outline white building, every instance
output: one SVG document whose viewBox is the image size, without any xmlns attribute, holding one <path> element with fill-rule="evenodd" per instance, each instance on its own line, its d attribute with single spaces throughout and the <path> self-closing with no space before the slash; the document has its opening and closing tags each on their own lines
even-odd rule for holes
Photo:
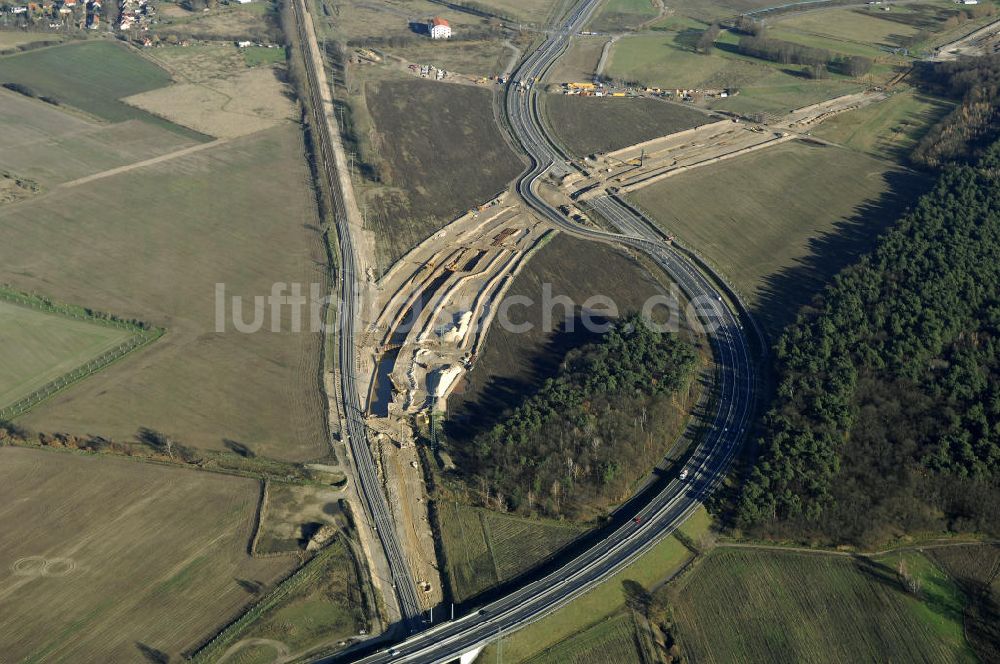
<svg viewBox="0 0 1000 664">
<path fill-rule="evenodd" d="M 452 33 L 448 20 L 436 17 L 431 20 L 431 39 L 447 39 L 451 37 Z"/>
</svg>

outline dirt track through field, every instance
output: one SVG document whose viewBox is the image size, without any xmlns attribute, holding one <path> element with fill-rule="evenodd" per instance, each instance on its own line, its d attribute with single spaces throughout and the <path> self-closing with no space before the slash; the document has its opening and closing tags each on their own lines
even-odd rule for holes
<svg viewBox="0 0 1000 664">
<path fill-rule="evenodd" d="M 146 160 L 107 170 L 103 171 L 61 184 L 60 188 L 71 188 L 90 183 L 97 180 L 129 172 L 133 170 L 159 164 L 177 158 L 190 155 L 204 150 L 214 148 L 227 143 L 231 139 L 218 139 L 213 141 L 196 145 Z"/>
</svg>

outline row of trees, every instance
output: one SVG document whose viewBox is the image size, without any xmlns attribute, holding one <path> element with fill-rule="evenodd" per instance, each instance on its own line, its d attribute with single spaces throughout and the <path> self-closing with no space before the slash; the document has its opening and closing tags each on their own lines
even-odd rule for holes
<svg viewBox="0 0 1000 664">
<path fill-rule="evenodd" d="M 680 407 L 674 402 L 677 391 L 688 384 L 696 356 L 691 347 L 674 336 L 651 331 L 638 316 L 624 320 L 595 343 L 569 353 L 556 376 L 548 380 L 501 422 L 454 451 L 466 485 L 477 492 L 481 503 L 501 509 L 559 517 L 581 518 L 590 516 L 627 497 L 636 482 L 655 465 L 670 442 L 669 432 L 681 420 Z"/>
<path fill-rule="evenodd" d="M 775 401 L 764 422 L 760 453 L 739 500 L 738 520 L 767 534 L 811 533 L 826 540 L 869 544 L 895 531 L 943 527 L 997 532 L 1000 527 L 996 506 L 1000 500 L 1000 260 L 1000 186 L 1000 143 L 992 146 L 977 165 L 954 166 L 942 173 L 935 187 L 882 239 L 872 254 L 839 275 L 817 303 L 786 330 L 776 347 L 778 383 Z"/>
<path fill-rule="evenodd" d="M 746 36 L 741 38 L 737 47 L 740 54 L 786 64 L 796 64 L 814 68 L 825 68 L 853 77 L 858 77 L 868 73 L 873 65 L 873 59 L 861 56 L 847 56 L 833 53 L 825 49 L 814 48 L 783 40 L 769 38 L 763 34 L 756 36 Z"/>
</svg>

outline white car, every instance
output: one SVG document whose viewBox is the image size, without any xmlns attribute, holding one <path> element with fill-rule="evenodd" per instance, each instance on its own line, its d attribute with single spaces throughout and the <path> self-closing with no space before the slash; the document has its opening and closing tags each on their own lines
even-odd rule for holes
<svg viewBox="0 0 1000 664">
<path fill-rule="evenodd" d="M 679 479 L 682 481 L 686 480 L 686 479 L 688 475 L 688 469 L 684 469 L 683 468 L 679 475 Z"/>
</svg>

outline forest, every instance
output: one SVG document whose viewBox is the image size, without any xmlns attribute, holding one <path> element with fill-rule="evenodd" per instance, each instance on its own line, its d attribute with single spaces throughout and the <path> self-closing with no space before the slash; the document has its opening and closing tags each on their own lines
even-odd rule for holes
<svg viewBox="0 0 1000 664">
<path fill-rule="evenodd" d="M 915 70 L 919 84 L 930 93 L 961 100 L 959 105 L 923 137 L 912 154 L 913 161 L 920 166 L 935 168 L 949 162 L 976 158 L 984 148 L 1000 137 L 998 130 L 998 98 L 1000 94 L 1000 55 L 961 59 L 951 62 L 925 63 Z"/>
<path fill-rule="evenodd" d="M 589 519 L 628 497 L 636 484 L 663 458 L 685 416 L 682 404 L 692 381 L 697 357 L 692 346 L 673 335 L 656 332 L 636 316 L 624 318 L 598 340 L 568 353 L 558 372 L 491 429 L 483 432 L 454 451 L 464 482 L 477 503 L 499 510 L 576 519 Z"/>
<path fill-rule="evenodd" d="M 872 253 L 837 276 L 821 297 L 786 330 L 776 347 L 777 395 L 763 421 L 757 459 L 742 490 L 737 509 L 737 523 L 758 534 L 870 545 L 906 533 L 941 529 L 995 533 L 999 530 L 997 506 L 1000 502 L 1000 260 L 1000 142 L 986 150 L 978 163 L 945 167 L 932 190 L 880 240 Z"/>
</svg>

